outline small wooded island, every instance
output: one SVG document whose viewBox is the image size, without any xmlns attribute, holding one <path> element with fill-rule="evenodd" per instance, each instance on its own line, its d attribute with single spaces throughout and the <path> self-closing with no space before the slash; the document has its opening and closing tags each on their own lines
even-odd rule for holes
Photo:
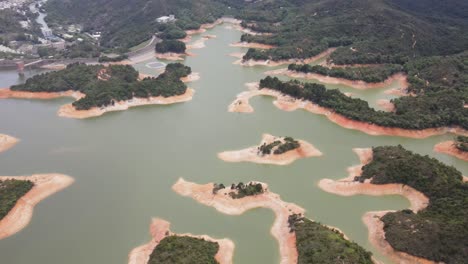
<svg viewBox="0 0 468 264">
<path fill-rule="evenodd" d="M 124 110 L 129 107 L 148 104 L 167 104 L 186 101 L 191 99 L 193 91 L 187 87 L 181 79 L 191 74 L 191 68 L 180 63 L 168 64 L 164 72 L 157 77 L 149 77 L 139 80 L 139 73 L 129 65 L 88 65 L 76 63 L 67 65 L 66 69 L 34 76 L 28 79 L 24 84 L 14 85 L 9 89 L 0 89 L 0 97 L 13 98 L 53 98 L 63 96 L 74 96 L 77 100 L 70 105 L 63 106 L 59 111 L 59 115 L 67 117 L 83 118 L 101 115 L 108 111 Z"/>
<path fill-rule="evenodd" d="M 311 144 L 303 140 L 297 140 L 290 137 L 278 137 L 268 134 L 263 134 L 262 140 L 259 146 L 253 146 L 242 150 L 234 151 L 227 151 L 218 153 L 218 157 L 223 160 L 229 162 L 240 162 L 245 161 L 263 164 L 288 165 L 298 159 L 303 158 L 316 156 L 320 156 L 323 154 Z"/>
<path fill-rule="evenodd" d="M 231 240 L 227 239 L 215 239 L 207 235 L 177 234 L 170 231 L 170 223 L 162 219 L 156 218 L 151 221 L 150 229 L 152 238 L 151 241 L 132 250 L 129 255 L 129 264 L 162 264 L 185 263 L 222 264 L 232 264 L 233 255 L 235 246 Z"/>
</svg>

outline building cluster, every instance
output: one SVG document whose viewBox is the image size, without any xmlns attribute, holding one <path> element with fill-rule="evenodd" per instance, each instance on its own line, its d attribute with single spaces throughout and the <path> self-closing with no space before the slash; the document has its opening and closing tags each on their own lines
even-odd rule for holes
<svg viewBox="0 0 468 264">
<path fill-rule="evenodd" d="M 172 22 L 176 20 L 174 15 L 170 15 L 168 16 L 162 16 L 156 19 L 156 22 L 161 23 L 167 23 Z"/>
</svg>

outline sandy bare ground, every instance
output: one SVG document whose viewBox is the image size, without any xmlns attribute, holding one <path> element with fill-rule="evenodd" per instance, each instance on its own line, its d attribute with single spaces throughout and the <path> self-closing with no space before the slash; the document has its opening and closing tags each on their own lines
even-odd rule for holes
<svg viewBox="0 0 468 264">
<path fill-rule="evenodd" d="M 200 74 L 197 72 L 192 72 L 191 74 L 185 77 L 183 77 L 182 76 L 181 81 L 185 83 L 197 81 L 200 79 Z"/>
<path fill-rule="evenodd" d="M 434 152 L 444 153 L 455 157 L 465 161 L 468 161 L 468 153 L 458 149 L 455 145 L 455 141 L 447 141 L 436 144 L 434 147 Z"/>
<path fill-rule="evenodd" d="M 236 99 L 228 108 L 228 112 L 235 112 L 250 113 L 254 111 L 248 100 L 252 97 L 262 95 L 275 97 L 274 105 L 280 109 L 286 111 L 293 111 L 299 109 L 303 109 L 315 114 L 320 114 L 325 116 L 331 121 L 345 128 L 360 131 L 370 135 L 382 135 L 397 136 L 413 138 L 425 138 L 436 135 L 450 133 L 468 136 L 468 131 L 459 127 L 446 127 L 417 130 L 405 129 L 390 127 L 385 127 L 359 121 L 352 120 L 336 113 L 329 109 L 319 106 L 308 101 L 299 100 L 268 88 L 259 89 L 258 83 L 247 83 L 248 91 L 245 91 L 239 94 Z"/>
<path fill-rule="evenodd" d="M 232 264 L 233 254 L 235 246 L 231 240 L 225 238 L 223 239 L 215 239 L 205 235 L 179 234 L 175 234 L 170 231 L 170 223 L 162 219 L 154 218 L 150 226 L 150 232 L 152 237 L 151 241 L 147 243 L 132 250 L 129 255 L 129 259 L 128 264 L 147 264 L 149 260 L 151 254 L 159 243 L 163 239 L 168 236 L 188 236 L 197 238 L 201 238 L 207 241 L 218 243 L 219 247 L 219 250 L 215 256 L 215 259 L 221 264 Z"/>
<path fill-rule="evenodd" d="M 303 59 L 292 59 L 275 61 L 269 60 L 251 60 L 253 59 L 248 60 L 240 59 L 234 62 L 233 64 L 235 64 L 245 66 L 269 66 L 273 67 L 287 64 L 296 63 L 301 63 L 306 64 L 314 62 L 328 56 L 337 49 L 335 48 L 330 48 L 325 51 L 315 56 L 309 58 Z"/>
<path fill-rule="evenodd" d="M 158 59 L 174 61 L 180 61 L 184 60 L 184 57 L 189 55 L 186 53 L 155 53 L 154 57 L 155 56 Z"/>
<path fill-rule="evenodd" d="M 218 153 L 218 157 L 222 160 L 229 162 L 242 162 L 244 161 L 262 164 L 287 165 L 293 162 L 298 159 L 303 158 L 318 156 L 323 154 L 311 144 L 303 140 L 296 140 L 300 143 L 300 147 L 296 149 L 288 151 L 282 154 L 276 155 L 275 154 L 263 155 L 258 150 L 259 146 L 265 144 L 269 144 L 276 140 L 284 141 L 284 137 L 278 137 L 268 134 L 263 134 L 262 140 L 258 146 L 253 146 L 242 150 L 234 151 L 227 151 Z"/>
<path fill-rule="evenodd" d="M 18 143 L 19 141 L 18 139 L 8 135 L 2 134 L 0 134 L 0 153 L 5 151 L 9 149 Z"/>
<path fill-rule="evenodd" d="M 276 46 L 264 44 L 252 42 L 238 42 L 236 43 L 230 44 L 231 47 L 249 48 L 264 49 L 271 49 L 275 47 Z"/>
<path fill-rule="evenodd" d="M 41 66 L 40 68 L 44 69 L 53 70 L 60 70 L 65 69 L 67 65 L 65 64 L 55 63 L 51 63 L 53 64 L 49 64 Z"/>
<path fill-rule="evenodd" d="M 296 264 L 298 256 L 296 245 L 296 237 L 294 232 L 291 234 L 288 226 L 288 216 L 294 213 L 299 214 L 304 214 L 304 210 L 295 204 L 283 202 L 278 195 L 267 190 L 268 186 L 262 182 L 262 184 L 266 190 L 263 194 L 236 199 L 232 199 L 228 194 L 231 190 L 229 188 L 220 190 L 217 194 L 212 194 L 213 183 L 201 185 L 180 179 L 172 187 L 175 192 L 183 196 L 190 197 L 202 204 L 213 207 L 217 210 L 225 214 L 232 215 L 240 215 L 249 210 L 257 208 L 268 208 L 274 211 L 276 217 L 271 230 L 272 235 L 275 237 L 279 244 L 281 260 L 280 261 L 281 264 Z"/>
<path fill-rule="evenodd" d="M 16 205 L 13 208 L 0 222 L 0 240 L 10 236 L 20 231 L 28 225 L 32 217 L 34 207 L 41 201 L 55 193 L 71 185 L 74 181 L 74 179 L 66 175 L 60 174 L 38 174 L 30 176 L 0 176 L 0 180 L 16 179 L 17 180 L 27 180 L 31 181 L 35 184 L 32 189 L 17 201 Z"/>
<path fill-rule="evenodd" d="M 357 148 L 352 150 L 360 157 L 360 163 L 359 165 L 348 168 L 348 177 L 340 180 L 322 179 L 318 184 L 321 189 L 327 192 L 343 196 L 348 196 L 361 194 L 377 196 L 386 195 L 402 195 L 410 201 L 410 209 L 417 212 L 427 207 L 429 203 L 429 199 L 422 193 L 408 186 L 401 184 L 385 184 L 379 185 L 370 183 L 370 180 L 366 180 L 366 182 L 362 183 L 354 181 L 354 177 L 362 175 L 362 167 L 367 164 L 372 160 L 372 149 L 363 149 Z M 385 233 L 383 229 L 384 225 L 380 218 L 387 213 L 393 211 L 381 211 L 377 212 L 368 212 L 363 216 L 363 220 L 369 230 L 369 240 L 377 249 L 397 263 L 415 263 L 426 264 L 435 262 L 413 256 L 406 253 L 394 250 L 391 246 L 385 239 Z"/>
<path fill-rule="evenodd" d="M 74 91 L 71 90 L 62 92 L 33 92 L 17 91 L 13 91 L 8 88 L 2 88 L 4 89 L 0 89 L 0 99 L 14 98 L 15 99 L 54 99 L 64 97 L 71 97 L 77 99 L 84 97 L 84 94 Z"/>
<path fill-rule="evenodd" d="M 316 80 L 323 83 L 330 84 L 339 85 L 343 85 L 357 89 L 362 90 L 374 89 L 378 89 L 387 87 L 397 80 L 399 89 L 404 91 L 408 88 L 407 76 L 401 73 L 394 74 L 382 82 L 374 83 L 369 83 L 362 81 L 356 81 L 340 78 L 332 77 L 314 73 L 304 73 L 295 71 L 291 71 L 286 68 L 282 69 L 264 72 L 269 75 L 283 75 L 288 76 L 294 78 L 298 78 L 311 80 Z"/>
<path fill-rule="evenodd" d="M 390 100 L 386 99 L 381 99 L 377 100 L 377 105 L 383 110 L 389 112 L 395 112 L 396 109 L 395 106 Z"/>
</svg>

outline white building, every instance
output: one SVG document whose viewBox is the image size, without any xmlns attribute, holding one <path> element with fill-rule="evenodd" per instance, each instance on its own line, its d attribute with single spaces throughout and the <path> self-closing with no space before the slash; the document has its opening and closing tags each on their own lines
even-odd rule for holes
<svg viewBox="0 0 468 264">
<path fill-rule="evenodd" d="M 160 23 L 166 23 L 175 21 L 175 17 L 174 15 L 170 15 L 168 16 L 163 16 L 156 19 L 157 22 Z"/>
</svg>

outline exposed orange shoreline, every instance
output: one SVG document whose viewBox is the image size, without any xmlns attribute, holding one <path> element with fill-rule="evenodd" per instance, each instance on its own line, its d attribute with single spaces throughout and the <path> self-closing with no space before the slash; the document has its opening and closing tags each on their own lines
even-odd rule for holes
<svg viewBox="0 0 468 264">
<path fill-rule="evenodd" d="M 128 108 L 146 105 L 164 105 L 177 103 L 189 101 L 191 100 L 195 91 L 191 88 L 187 88 L 186 92 L 182 95 L 167 97 L 157 96 L 159 97 L 139 98 L 133 98 L 127 101 L 121 101 L 115 102 L 114 106 L 108 106 L 100 108 L 94 107 L 88 110 L 78 110 L 71 104 L 67 104 L 62 106 L 58 111 L 58 115 L 62 117 L 82 119 L 100 116 L 108 112 L 117 111 L 127 110 Z"/>
<path fill-rule="evenodd" d="M 402 195 L 410 201 L 410 209 L 417 212 L 427 207 L 429 203 L 429 199 L 422 193 L 408 186 L 401 184 L 385 184 L 379 185 L 370 183 L 370 179 L 362 183 L 355 181 L 353 177 L 362 175 L 362 167 L 367 164 L 372 160 L 373 153 L 371 148 L 363 149 L 352 149 L 360 157 L 360 163 L 359 165 L 348 168 L 348 177 L 337 181 L 329 179 L 324 179 L 320 180 L 318 186 L 323 190 L 327 192 L 343 196 L 348 196 L 360 194 L 377 196 L 386 195 Z M 436 262 L 413 256 L 403 252 L 397 251 L 385 240 L 385 233 L 383 229 L 384 225 L 380 218 L 387 213 L 392 211 L 381 211 L 379 212 L 369 212 L 364 215 L 363 220 L 369 230 L 369 240 L 377 249 L 397 263 L 410 263 L 427 264 Z"/>
<path fill-rule="evenodd" d="M 390 112 L 394 112 L 396 111 L 396 107 L 395 106 L 390 100 L 386 99 L 380 99 L 378 100 L 377 101 L 377 105 L 385 111 Z"/>
<path fill-rule="evenodd" d="M 188 236 L 197 238 L 201 238 L 207 241 L 218 243 L 219 249 L 216 255 L 215 254 L 215 259 L 221 264 L 232 264 L 233 254 L 235 246 L 231 240 L 227 239 L 214 239 L 209 236 L 205 235 L 179 234 L 175 234 L 170 231 L 170 223 L 162 219 L 154 218 L 150 226 L 150 232 L 152 237 L 151 241 L 144 245 L 138 247 L 132 250 L 129 255 L 129 259 L 128 264 L 147 264 L 149 260 L 151 254 L 159 243 L 163 239 L 168 236 Z"/>
<path fill-rule="evenodd" d="M 424 138 L 447 133 L 451 133 L 468 136 L 468 131 L 458 127 L 448 127 L 434 128 L 419 130 L 414 130 L 380 126 L 364 122 L 352 120 L 336 113 L 329 109 L 316 105 L 309 101 L 302 101 L 286 95 L 274 90 L 266 88 L 259 89 L 259 83 L 247 83 L 246 86 L 250 89 L 239 94 L 234 102 L 229 106 L 228 111 L 231 112 L 237 112 L 250 113 L 254 111 L 249 103 L 249 99 L 254 96 L 263 95 L 275 97 L 274 105 L 280 109 L 286 111 L 293 111 L 299 109 L 304 109 L 312 113 L 324 115 L 331 121 L 345 128 L 357 130 L 372 135 L 380 135 L 397 136 L 413 138 Z"/>
<path fill-rule="evenodd" d="M 295 71 L 291 71 L 286 68 L 281 69 L 265 72 L 265 74 L 270 75 L 285 75 L 293 78 L 312 79 L 326 84 L 345 85 L 357 89 L 363 90 L 384 88 L 390 86 L 394 81 L 398 81 L 398 86 L 400 90 L 405 91 L 408 86 L 407 77 L 405 74 L 399 73 L 393 75 L 386 79 L 385 81 L 376 83 L 369 83 L 362 81 L 355 81 L 342 78 L 338 78 L 319 74 L 313 73 L 304 73 Z"/>
<path fill-rule="evenodd" d="M 18 200 L 16 204 L 4 218 L 0 222 L 0 240 L 8 237 L 20 231 L 28 225 L 33 215 L 33 209 L 39 202 L 51 195 L 71 185 L 74 181 L 74 179 L 66 175 L 60 174 L 37 174 L 30 176 L 0 176 L 0 180 L 16 179 L 17 180 L 28 180 L 34 183 L 33 188 Z"/>
<path fill-rule="evenodd" d="M 264 49 L 271 49 L 275 47 L 276 46 L 259 43 L 251 42 L 238 42 L 236 43 L 230 44 L 231 47 L 249 48 Z"/>
<path fill-rule="evenodd" d="M 309 58 L 303 59 L 292 59 L 275 61 L 269 60 L 247 60 L 239 59 L 232 64 L 236 64 L 244 66 L 270 66 L 272 67 L 277 66 L 294 63 L 302 63 L 306 64 L 314 62 L 328 56 L 337 49 L 335 48 L 330 48 L 325 51 L 315 56 Z"/>
<path fill-rule="evenodd" d="M 456 148 L 455 143 L 454 141 L 446 141 L 436 144 L 434 147 L 434 151 L 437 152 L 447 154 L 455 157 L 465 161 L 468 161 L 468 152 L 465 152 Z"/>
<path fill-rule="evenodd" d="M 262 140 L 258 146 L 253 146 L 242 150 L 236 151 L 227 151 L 218 153 L 218 157 L 223 160 L 227 162 L 240 162 L 245 161 L 263 164 L 288 165 L 298 159 L 303 158 L 318 156 L 323 154 L 311 144 L 305 141 L 301 140 L 297 140 L 300 144 L 299 148 L 277 155 L 272 154 L 268 155 L 260 155 L 257 148 L 265 143 L 268 144 L 276 140 L 282 140 L 283 138 L 274 136 L 269 134 L 263 134 Z"/>
<path fill-rule="evenodd" d="M 0 153 L 5 151 L 9 149 L 18 143 L 20 141 L 16 138 L 8 135 L 2 134 L 0 134 Z"/>
<path fill-rule="evenodd" d="M 82 119 L 100 116 L 108 112 L 127 110 L 128 108 L 146 105 L 164 105 L 191 101 L 195 92 L 192 88 L 187 88 L 185 93 L 181 95 L 167 97 L 157 96 L 159 97 L 139 98 L 135 97 L 126 101 L 119 101 L 112 105 L 104 107 L 94 107 L 88 110 L 78 110 L 71 104 L 67 104 L 60 107 L 57 114 L 62 117 Z M 72 97 L 77 100 L 82 98 L 86 95 L 78 91 L 72 91 L 72 90 L 61 92 L 35 92 L 13 91 L 9 88 L 0 89 L 0 99 L 14 98 L 19 99 L 54 99 L 62 97 Z M 191 82 L 200 79 L 199 73 L 193 73 L 188 76 L 180 79 L 184 82 Z M 149 76 L 140 73 L 139 79 Z"/>
<path fill-rule="evenodd" d="M 233 199 L 228 195 L 230 188 L 219 190 L 217 194 L 212 194 L 213 183 L 201 185 L 186 181 L 181 178 L 172 187 L 175 192 L 183 196 L 190 197 L 202 204 L 213 207 L 217 210 L 225 214 L 232 215 L 239 215 L 249 210 L 257 208 L 268 208 L 274 211 L 276 217 L 273 225 L 271 229 L 271 234 L 275 237 L 279 244 L 281 260 L 280 261 L 281 264 L 296 264 L 298 256 L 296 245 L 296 239 L 295 232 L 291 233 L 288 226 L 288 217 L 292 214 L 303 214 L 305 210 L 294 204 L 285 202 L 281 200 L 280 196 L 269 191 L 267 184 L 261 183 L 264 187 L 265 193 L 257 195 L 245 197 L 240 199 Z"/>
</svg>

